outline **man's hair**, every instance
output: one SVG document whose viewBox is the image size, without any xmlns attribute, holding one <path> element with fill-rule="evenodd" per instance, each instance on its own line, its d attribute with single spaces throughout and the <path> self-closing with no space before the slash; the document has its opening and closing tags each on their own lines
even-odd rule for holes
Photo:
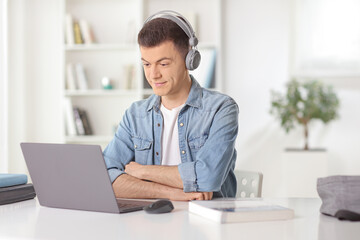
<svg viewBox="0 0 360 240">
<path fill-rule="evenodd" d="M 138 44 L 143 47 L 154 47 L 159 45 L 166 41 L 172 41 L 175 47 L 183 57 L 185 59 L 186 55 L 190 48 L 189 42 L 189 38 L 183 30 L 174 22 L 168 19 L 162 18 L 155 18 L 145 24 L 141 30 L 138 35 Z"/>
</svg>

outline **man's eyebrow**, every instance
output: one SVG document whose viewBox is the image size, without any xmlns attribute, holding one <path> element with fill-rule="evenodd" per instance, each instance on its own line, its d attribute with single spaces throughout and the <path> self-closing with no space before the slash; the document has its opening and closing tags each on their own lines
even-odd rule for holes
<svg viewBox="0 0 360 240">
<path fill-rule="evenodd" d="M 164 60 L 171 60 L 173 59 L 168 57 L 164 57 L 160 59 L 155 62 L 160 62 Z M 141 58 L 142 61 L 149 62 L 143 58 Z"/>
</svg>

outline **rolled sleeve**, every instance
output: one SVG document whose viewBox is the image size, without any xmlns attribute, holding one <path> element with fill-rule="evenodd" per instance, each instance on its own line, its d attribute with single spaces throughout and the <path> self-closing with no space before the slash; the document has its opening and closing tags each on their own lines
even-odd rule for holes
<svg viewBox="0 0 360 240">
<path fill-rule="evenodd" d="M 120 175 L 126 173 L 116 168 L 110 168 L 112 169 L 108 169 L 108 173 L 112 184 Z"/>
<path fill-rule="evenodd" d="M 125 167 L 130 161 L 134 160 L 134 152 L 132 147 L 133 145 L 131 138 L 131 134 L 126 114 L 125 115 L 118 128 L 117 132 L 112 140 L 104 150 L 103 155 L 110 179 L 112 183 L 116 180 L 116 178 L 125 173 L 124 171 Z"/>
<path fill-rule="evenodd" d="M 187 163 L 182 163 L 178 165 L 178 169 L 182 180 L 183 182 L 183 191 L 186 192 L 193 192 L 197 191 L 196 177 L 195 166 L 195 162 L 185 162 Z"/>
</svg>

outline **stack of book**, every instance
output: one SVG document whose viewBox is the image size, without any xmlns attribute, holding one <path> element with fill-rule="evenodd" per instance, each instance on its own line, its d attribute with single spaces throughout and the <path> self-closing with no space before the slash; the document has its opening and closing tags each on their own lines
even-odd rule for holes
<svg viewBox="0 0 360 240">
<path fill-rule="evenodd" d="M 23 174 L 0 174 L 0 205 L 8 204 L 26 200 L 33 199 L 36 195 L 33 185 L 34 184 L 27 183 L 28 180 L 27 175 Z"/>
<path fill-rule="evenodd" d="M 78 20 L 78 21 L 73 18 L 71 14 L 67 14 L 66 17 L 65 27 L 66 35 L 66 40 L 67 44 L 71 45 L 76 44 L 92 44 L 95 42 L 93 33 L 88 22 L 82 19 Z"/>
<path fill-rule="evenodd" d="M 88 90 L 88 81 L 86 73 L 83 64 L 79 63 L 74 64 L 72 63 L 68 63 L 66 67 L 66 86 L 68 90 L 79 90 L 83 91 Z"/>
<path fill-rule="evenodd" d="M 70 136 L 92 135 L 93 133 L 87 113 L 85 110 L 78 107 L 73 106 L 70 98 L 66 98 L 64 101 L 64 108 L 66 119 L 66 124 L 67 134 Z"/>
</svg>

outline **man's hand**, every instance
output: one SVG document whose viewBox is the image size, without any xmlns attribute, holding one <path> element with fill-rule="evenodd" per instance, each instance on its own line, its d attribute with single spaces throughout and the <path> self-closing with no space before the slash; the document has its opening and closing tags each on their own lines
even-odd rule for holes
<svg viewBox="0 0 360 240">
<path fill-rule="evenodd" d="M 125 166 L 125 172 L 130 175 L 139 179 L 143 179 L 143 170 L 142 172 L 144 166 L 140 164 L 133 161 L 130 162 L 130 163 Z"/>
<path fill-rule="evenodd" d="M 179 191 L 173 191 L 173 193 L 169 196 L 170 200 L 184 201 L 199 200 L 211 200 L 213 195 L 213 192 L 190 192 L 186 193 L 181 190 Z"/>
</svg>

